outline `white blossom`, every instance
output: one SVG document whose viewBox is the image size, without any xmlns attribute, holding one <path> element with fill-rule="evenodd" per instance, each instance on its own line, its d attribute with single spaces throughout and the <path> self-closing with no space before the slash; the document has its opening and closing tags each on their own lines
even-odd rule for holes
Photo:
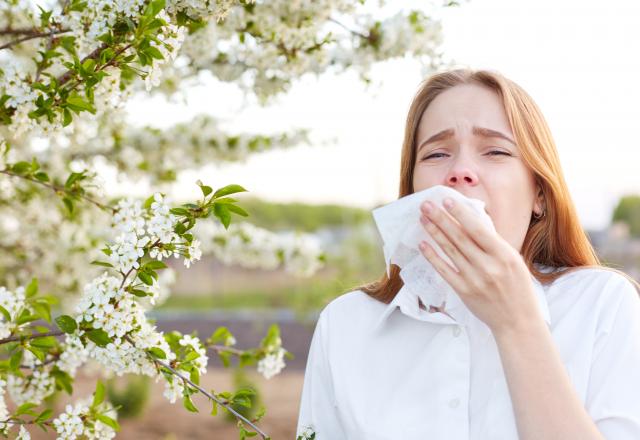
<svg viewBox="0 0 640 440">
<path fill-rule="evenodd" d="M 30 440 L 31 438 L 30 434 L 26 429 L 24 425 L 21 425 L 19 429 L 19 432 L 17 438 L 16 436 L 16 440 Z"/>
<path fill-rule="evenodd" d="M 181 398 L 184 388 L 182 380 L 175 376 L 165 382 L 165 389 L 163 393 L 164 397 L 171 403 L 175 403 L 177 399 Z"/>
<path fill-rule="evenodd" d="M 257 371 L 263 375 L 267 379 L 269 379 L 280 372 L 285 366 L 284 360 L 284 356 L 285 350 L 280 347 L 273 352 L 268 354 L 262 359 L 258 362 Z"/>
<path fill-rule="evenodd" d="M 187 254 L 184 260 L 184 264 L 188 269 L 191 263 L 195 261 L 200 260 L 202 253 L 200 249 L 200 240 L 194 239 L 187 248 Z"/>
</svg>

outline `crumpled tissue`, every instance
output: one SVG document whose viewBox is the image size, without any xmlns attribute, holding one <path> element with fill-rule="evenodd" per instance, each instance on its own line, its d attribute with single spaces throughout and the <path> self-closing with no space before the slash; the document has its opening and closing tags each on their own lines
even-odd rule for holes
<svg viewBox="0 0 640 440">
<path fill-rule="evenodd" d="M 453 289 L 437 271 L 420 250 L 418 246 L 421 241 L 427 241 L 440 257 L 457 270 L 455 265 L 426 230 L 420 221 L 421 212 L 420 205 L 427 199 L 443 210 L 443 200 L 449 196 L 458 204 L 463 204 L 469 207 L 477 214 L 478 218 L 490 231 L 497 233 L 494 224 L 485 210 L 485 201 L 467 197 L 455 190 L 443 185 L 437 185 L 406 196 L 373 210 L 372 213 L 383 242 L 383 249 L 387 273 L 390 277 L 390 263 L 396 264 L 401 268 L 400 276 L 404 283 L 404 289 L 409 290 L 411 294 L 419 298 L 428 310 L 431 305 L 442 309 L 459 323 L 467 324 L 470 320 L 477 321 Z"/>
</svg>

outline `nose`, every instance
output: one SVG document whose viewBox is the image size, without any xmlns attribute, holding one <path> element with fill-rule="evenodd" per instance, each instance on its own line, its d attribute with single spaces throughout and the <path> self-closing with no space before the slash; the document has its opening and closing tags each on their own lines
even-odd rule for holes
<svg viewBox="0 0 640 440">
<path fill-rule="evenodd" d="M 452 187 L 461 186 L 465 184 L 468 186 L 475 186 L 478 182 L 478 178 L 477 174 L 469 165 L 461 163 L 456 163 L 449 171 L 446 176 L 445 181 L 447 185 Z"/>
</svg>

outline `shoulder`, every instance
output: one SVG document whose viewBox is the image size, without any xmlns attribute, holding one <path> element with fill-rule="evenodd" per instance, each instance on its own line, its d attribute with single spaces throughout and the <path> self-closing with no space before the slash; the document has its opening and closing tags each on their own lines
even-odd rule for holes
<svg viewBox="0 0 640 440">
<path fill-rule="evenodd" d="M 622 297 L 635 294 L 637 296 L 639 293 L 634 282 L 631 281 L 628 276 L 620 271 L 609 268 L 601 267 L 585 267 L 583 268 L 572 268 L 553 282 L 550 286 L 557 287 L 562 286 L 563 290 L 576 289 L 583 291 L 587 288 L 597 291 L 600 295 L 605 297 L 609 300 L 622 299 Z"/>
<path fill-rule="evenodd" d="M 588 305 L 589 313 L 598 317 L 599 327 L 605 330 L 610 327 L 622 308 L 628 308 L 629 313 L 633 312 L 640 307 L 640 293 L 635 283 L 619 271 L 600 267 L 587 267 L 570 270 L 550 284 L 549 293 L 559 297 L 563 296 L 576 306 L 579 304 Z"/>
<path fill-rule="evenodd" d="M 353 290 L 342 294 L 332 300 L 321 309 L 318 321 L 333 328 L 338 328 L 347 325 L 352 326 L 364 321 L 368 321 L 383 311 L 386 305 L 370 296 L 362 290 Z"/>
</svg>

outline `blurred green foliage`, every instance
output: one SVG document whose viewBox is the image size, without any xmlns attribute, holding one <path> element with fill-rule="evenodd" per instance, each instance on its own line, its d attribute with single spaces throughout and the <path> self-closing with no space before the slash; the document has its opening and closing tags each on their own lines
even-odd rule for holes
<svg viewBox="0 0 640 440">
<path fill-rule="evenodd" d="M 612 221 L 615 222 L 619 221 L 625 223 L 629 226 L 629 234 L 633 237 L 640 237 L 640 196 L 636 195 L 628 195 L 621 198 L 614 210 Z"/>
<path fill-rule="evenodd" d="M 233 392 L 236 393 L 241 389 L 251 388 L 254 392 L 249 398 L 251 405 L 250 407 L 238 404 L 232 404 L 230 407 L 248 419 L 253 420 L 260 409 L 260 407 L 264 407 L 264 403 L 258 386 L 252 381 L 244 370 L 244 368 L 238 368 L 233 370 L 233 375 L 232 379 L 234 388 Z M 237 420 L 235 416 L 230 411 L 224 411 L 226 421 L 235 424 Z"/>
<path fill-rule="evenodd" d="M 107 398 L 117 409 L 118 419 L 131 418 L 135 418 L 141 415 L 148 401 L 150 393 L 150 381 L 149 377 L 140 375 L 128 375 L 119 380 L 109 379 L 106 384 Z"/>
<path fill-rule="evenodd" d="M 372 220 L 371 211 L 366 209 L 350 207 L 332 204 L 316 205 L 301 203 L 277 203 L 264 201 L 256 198 L 242 198 L 237 204 L 250 214 L 245 220 L 253 224 L 273 231 L 286 230 L 295 230 L 303 232 L 311 232 L 323 227 L 334 226 L 355 226 Z"/>
</svg>

